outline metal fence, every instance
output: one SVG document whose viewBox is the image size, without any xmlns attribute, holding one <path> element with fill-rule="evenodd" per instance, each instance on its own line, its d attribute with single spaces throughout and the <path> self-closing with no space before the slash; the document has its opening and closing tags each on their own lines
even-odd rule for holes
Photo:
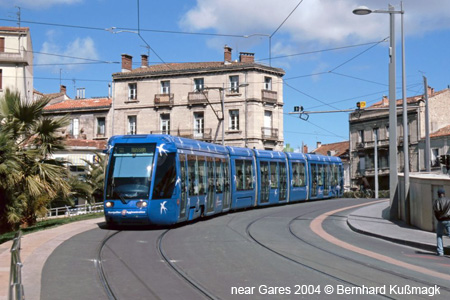
<svg viewBox="0 0 450 300">
<path fill-rule="evenodd" d="M 20 258 L 20 253 L 22 232 L 19 230 L 15 235 L 11 249 L 11 262 L 10 271 L 9 294 L 9 300 L 21 300 L 25 299 L 24 294 L 24 288 L 23 290 L 21 271 L 23 265 Z"/>
<path fill-rule="evenodd" d="M 48 210 L 47 215 L 48 218 L 53 217 L 61 217 L 65 216 L 68 217 L 76 215 L 95 213 L 99 212 L 103 212 L 103 202 L 96 202 L 98 203 L 90 204 L 85 203 L 87 204 L 76 205 L 72 207 L 66 206 L 62 207 L 52 208 Z"/>
</svg>

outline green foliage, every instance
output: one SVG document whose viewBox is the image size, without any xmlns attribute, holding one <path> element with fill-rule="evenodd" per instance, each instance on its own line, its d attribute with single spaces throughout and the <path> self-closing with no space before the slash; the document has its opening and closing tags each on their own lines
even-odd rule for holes
<svg viewBox="0 0 450 300">
<path fill-rule="evenodd" d="M 67 170 L 61 163 L 49 158 L 53 152 L 64 148 L 63 139 L 59 136 L 57 131 L 68 123 L 66 119 L 51 120 L 43 116 L 43 109 L 49 103 L 48 98 L 30 102 L 21 101 L 20 94 L 7 89 L 0 103 L 0 232 L 15 229 L 20 225 L 27 226 L 34 224 L 37 218 L 43 214 L 47 205 L 60 193 L 65 196 L 69 195 L 69 185 L 67 181 Z"/>
</svg>

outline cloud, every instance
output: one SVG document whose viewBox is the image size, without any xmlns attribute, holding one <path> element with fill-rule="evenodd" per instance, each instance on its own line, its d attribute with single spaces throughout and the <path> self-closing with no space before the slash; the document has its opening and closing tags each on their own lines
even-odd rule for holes
<svg viewBox="0 0 450 300">
<path fill-rule="evenodd" d="M 43 43 L 39 54 L 35 54 L 35 64 L 40 65 L 51 70 L 53 72 L 59 72 L 60 68 L 65 69 L 63 70 L 78 71 L 83 68 L 83 63 L 89 62 L 91 60 L 95 60 L 99 58 L 94 41 L 91 37 L 77 38 L 66 45 L 61 45 L 56 42 L 55 41 L 59 34 L 58 32 L 52 30 L 47 32 L 47 41 Z M 79 59 L 81 58 L 86 58 L 87 60 Z"/>
<path fill-rule="evenodd" d="M 373 9 L 387 10 L 390 0 L 304 0 L 286 22 L 274 36 L 273 41 L 282 39 L 291 43 L 323 45 L 345 45 L 350 43 L 380 40 L 389 36 L 389 16 L 385 14 L 374 14 L 367 16 L 357 16 L 352 13 L 353 9 L 363 4 Z M 298 0 L 284 1 L 262 0 L 257 1 L 251 0 L 197 0 L 197 4 L 183 16 L 179 23 L 181 28 L 192 30 L 212 30 L 219 33 L 248 35 L 254 33 L 273 34 L 278 27 L 300 1 Z M 405 3 L 405 32 L 407 36 L 422 35 L 430 31 L 450 28 L 450 21 L 448 17 L 450 9 L 450 1 L 432 0 L 410 0 Z M 399 15 L 395 15 L 399 29 Z M 401 8 L 395 7 L 396 11 Z"/>
</svg>

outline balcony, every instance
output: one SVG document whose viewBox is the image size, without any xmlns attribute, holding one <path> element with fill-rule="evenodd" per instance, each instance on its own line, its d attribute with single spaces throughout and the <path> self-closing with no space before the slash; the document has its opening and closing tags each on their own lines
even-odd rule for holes
<svg viewBox="0 0 450 300">
<path fill-rule="evenodd" d="M 210 128 L 205 128 L 202 133 L 196 132 L 195 130 L 191 129 L 181 129 L 165 131 L 150 131 L 150 134 L 169 134 L 173 136 L 175 136 L 193 139 L 205 141 L 212 141 L 212 129 Z"/>
<path fill-rule="evenodd" d="M 154 100 L 155 106 L 159 107 L 164 106 L 173 106 L 174 102 L 174 94 L 172 93 L 168 94 L 155 94 Z"/>
<path fill-rule="evenodd" d="M 205 104 L 205 106 L 208 102 L 208 91 L 202 91 L 204 92 L 199 91 L 201 92 L 189 92 L 188 95 L 188 103 L 189 105 L 200 104 Z"/>
<path fill-rule="evenodd" d="M 277 141 L 278 139 L 278 130 L 277 128 L 263 127 L 261 129 L 261 135 L 263 140 L 268 141 Z"/>
<path fill-rule="evenodd" d="M 7 52 L 0 52 L 0 62 L 5 63 L 20 63 L 27 64 L 29 58 L 29 54 L 26 52 L 23 53 L 23 54 L 16 52 L 17 53 Z"/>
<path fill-rule="evenodd" d="M 264 103 L 276 104 L 277 102 L 277 92 L 275 91 L 267 90 L 263 89 L 262 91 L 261 89 L 261 98 Z"/>
</svg>

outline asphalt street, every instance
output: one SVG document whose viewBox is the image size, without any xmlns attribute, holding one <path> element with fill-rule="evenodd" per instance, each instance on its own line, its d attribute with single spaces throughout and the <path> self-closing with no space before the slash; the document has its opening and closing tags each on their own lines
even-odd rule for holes
<svg viewBox="0 0 450 300">
<path fill-rule="evenodd" d="M 42 275 L 41 299 L 106 299 L 113 297 L 117 299 L 359 299 L 387 298 L 392 299 L 430 299 L 430 293 L 437 293 L 432 299 L 448 299 L 450 295 L 450 282 L 447 278 L 450 261 L 446 262 L 435 257 L 433 253 L 367 236 L 351 231 L 346 223 L 348 214 L 355 208 L 340 211 L 325 218 L 320 225 L 325 234 L 321 235 L 318 230 L 311 227 L 312 221 L 327 212 L 353 206 L 371 200 L 351 199 L 334 199 L 325 201 L 318 201 L 236 212 L 169 229 L 159 228 L 148 228 L 140 230 L 110 230 L 101 227 L 79 234 L 65 242 L 52 253 L 45 264 Z M 101 281 L 98 265 L 102 265 L 107 284 Z M 109 297 L 105 284 L 109 287 Z"/>
</svg>

